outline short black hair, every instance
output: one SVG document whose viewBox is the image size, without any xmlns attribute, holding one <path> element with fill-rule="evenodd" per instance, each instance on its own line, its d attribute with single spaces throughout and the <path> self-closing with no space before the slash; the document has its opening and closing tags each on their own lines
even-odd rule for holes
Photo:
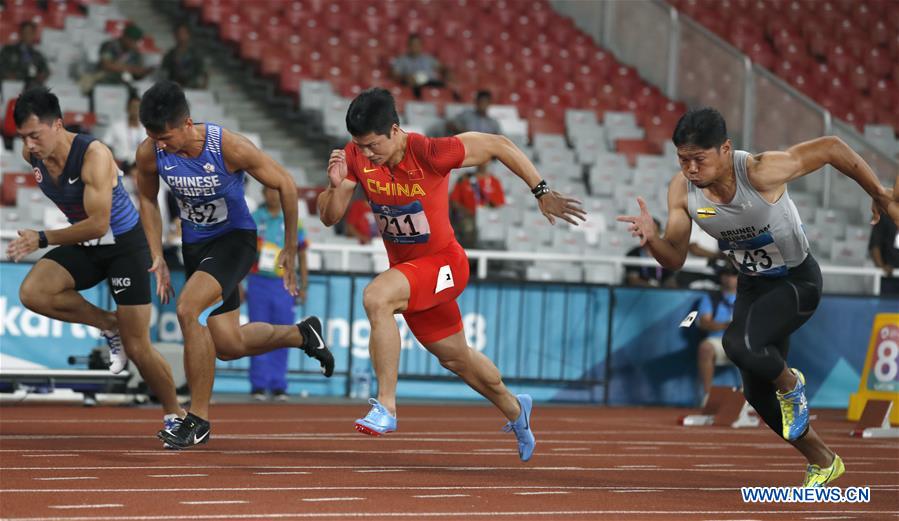
<svg viewBox="0 0 899 521">
<path fill-rule="evenodd" d="M 142 125 L 150 132 L 159 133 L 165 132 L 167 128 L 175 127 L 181 125 L 190 115 L 189 105 L 182 89 L 177 83 L 170 81 L 162 81 L 155 84 L 142 95 L 139 117 Z"/>
<path fill-rule="evenodd" d="M 25 28 L 29 27 L 34 30 L 38 29 L 37 28 L 37 25 L 31 20 L 24 20 L 26 21 L 22 21 L 19 25 L 19 31 L 20 33 L 25 30 Z"/>
<path fill-rule="evenodd" d="M 381 88 L 375 87 L 366 90 L 359 94 L 351 103 L 347 112 L 346 119 L 347 129 L 352 136 L 363 136 L 372 132 L 376 134 L 388 136 L 393 125 L 399 123 L 394 98 L 388 90 Z"/>
<path fill-rule="evenodd" d="M 719 112 L 713 108 L 706 107 L 690 110 L 681 117 L 676 126 L 673 134 L 672 141 L 676 147 L 689 146 L 695 146 L 702 149 L 719 148 L 728 138 L 725 120 Z"/>
<path fill-rule="evenodd" d="M 481 100 L 482 99 L 486 99 L 490 100 L 492 99 L 492 95 L 491 91 L 487 90 L 478 90 L 476 94 L 475 101 L 477 102 Z"/>
<path fill-rule="evenodd" d="M 21 127 L 24 122 L 31 116 L 35 116 L 41 121 L 49 124 L 58 119 L 62 119 L 62 114 L 59 103 L 58 97 L 45 87 L 34 87 L 21 94 L 16 102 L 13 116 L 16 127 Z"/>
</svg>

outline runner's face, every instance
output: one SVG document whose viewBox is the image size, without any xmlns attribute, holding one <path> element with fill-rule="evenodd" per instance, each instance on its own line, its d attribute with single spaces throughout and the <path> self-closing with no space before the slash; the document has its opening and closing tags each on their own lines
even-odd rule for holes
<svg viewBox="0 0 899 521">
<path fill-rule="evenodd" d="M 190 131 L 193 127 L 192 119 L 188 118 L 185 123 L 176 127 L 167 127 L 165 131 L 157 133 L 152 132 L 148 130 L 147 135 L 156 142 L 160 148 L 169 153 L 175 154 L 181 151 L 186 147 L 190 140 Z"/>
<path fill-rule="evenodd" d="M 387 162 L 387 160 L 395 154 L 399 145 L 399 130 L 397 125 L 393 125 L 388 135 L 383 135 L 372 132 L 360 137 L 353 137 L 353 141 L 360 149 L 365 157 L 369 159 L 373 164 L 381 165 Z"/>
<path fill-rule="evenodd" d="M 693 184 L 699 188 L 705 188 L 713 183 L 725 172 L 730 150 L 730 141 L 728 140 L 721 147 L 704 149 L 691 145 L 682 146 L 677 149 L 677 153 L 683 175 Z"/>
<path fill-rule="evenodd" d="M 22 126 L 17 128 L 18 135 L 23 139 L 24 146 L 31 156 L 37 159 L 44 160 L 51 154 L 57 143 L 58 137 L 63 129 L 62 120 L 58 119 L 50 123 L 42 121 L 35 115 L 32 115 L 23 122 Z"/>
</svg>

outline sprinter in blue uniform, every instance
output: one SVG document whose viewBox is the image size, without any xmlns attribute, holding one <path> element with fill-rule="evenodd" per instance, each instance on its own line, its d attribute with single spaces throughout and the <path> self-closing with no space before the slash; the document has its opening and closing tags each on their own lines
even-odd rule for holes
<svg viewBox="0 0 899 521">
<path fill-rule="evenodd" d="M 148 238 L 159 297 L 166 301 L 172 294 L 169 272 L 163 257 L 161 238 L 161 221 L 157 200 L 160 177 L 170 186 L 181 210 L 183 253 L 187 280 L 177 300 L 177 314 L 184 338 L 185 366 L 191 393 L 190 412 L 175 429 L 162 429 L 157 435 L 168 445 L 182 449 L 209 441 L 209 404 L 213 385 L 215 356 L 224 361 L 260 354 L 284 347 L 298 347 L 321 364 L 323 373 L 329 378 L 333 372 L 334 360 L 323 340 L 320 319 L 311 317 L 295 325 L 276 325 L 260 322 L 239 325 L 239 284 L 255 263 L 257 247 L 256 227 L 245 201 L 243 185 L 244 173 L 248 173 L 266 186 L 278 190 L 285 222 L 297 223 L 297 193 L 295 184 L 288 172 L 244 137 L 210 123 L 194 123 L 183 91 L 176 83 L 165 81 L 156 84 L 143 95 L 139 117 L 149 136 L 139 147 L 136 155 L 141 218 Z M 284 247 L 276 263 L 282 270 L 284 288 L 297 296 L 295 264 L 297 249 L 297 226 L 284 226 Z M 207 319 L 207 329 L 197 321 L 203 310 L 222 301 Z"/>
<path fill-rule="evenodd" d="M 58 320 L 89 325 L 100 329 L 110 348 L 111 371 L 118 374 L 131 358 L 146 382 L 163 404 L 167 427 L 185 413 L 178 404 L 170 366 L 152 346 L 149 335 L 151 311 L 149 275 L 150 257 L 146 239 L 137 212 L 123 187 L 118 168 L 110 151 L 104 144 L 87 135 L 65 131 L 58 97 L 41 86 L 23 93 L 15 105 L 14 118 L 18 133 L 24 142 L 23 158 L 31 165 L 39 187 L 64 213 L 71 225 L 57 230 L 18 230 L 19 237 L 10 243 L 6 254 L 11 260 L 18 261 L 35 250 L 58 244 L 34 265 L 20 287 L 20 299 L 24 306 L 35 312 Z M 115 312 L 100 309 L 83 298 L 78 291 L 93 287 L 105 279 L 108 283 L 117 307 Z"/>
</svg>

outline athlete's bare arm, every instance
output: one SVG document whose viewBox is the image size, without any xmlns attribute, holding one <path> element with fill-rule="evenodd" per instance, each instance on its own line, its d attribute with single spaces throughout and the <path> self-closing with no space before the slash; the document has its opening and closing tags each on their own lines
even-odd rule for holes
<svg viewBox="0 0 899 521">
<path fill-rule="evenodd" d="M 162 303 L 167 303 L 174 292 L 170 282 L 170 274 L 163 255 L 162 229 L 162 220 L 157 197 L 159 189 L 159 179 L 156 161 L 156 151 L 155 142 L 148 138 L 143 141 L 138 147 L 135 160 L 137 168 L 137 180 L 140 219 L 147 239 L 151 254 L 152 264 L 149 271 L 153 273 L 156 279 L 156 293 Z"/>
<path fill-rule="evenodd" d="M 879 219 L 879 211 L 885 212 L 899 224 L 899 206 L 893 199 L 889 191 L 883 187 L 871 167 L 850 147 L 839 137 L 827 136 L 797 144 L 785 151 L 766 152 L 758 155 L 748 162 L 749 179 L 753 186 L 769 201 L 776 201 L 783 193 L 785 184 L 817 170 L 828 164 L 855 181 L 871 196 L 876 206 L 872 223 Z"/>
<path fill-rule="evenodd" d="M 157 170 L 155 144 L 149 137 L 141 143 L 136 151 L 137 183 L 140 218 L 150 247 L 151 255 L 154 259 L 163 255 L 162 234 L 162 223 L 161 214 L 158 204 L 159 178 Z"/>
<path fill-rule="evenodd" d="M 535 166 L 520 149 L 505 136 L 475 132 L 467 132 L 455 136 L 463 143 L 465 150 L 465 156 L 462 167 L 482 165 L 496 158 L 526 183 L 529 189 L 534 189 L 542 179 Z M 550 223 L 555 224 L 555 217 L 561 218 L 574 225 L 578 224 L 575 218 L 585 220 L 586 213 L 580 206 L 580 202 L 557 192 L 552 191 L 538 199 L 541 212 L 546 216 Z"/>
<path fill-rule="evenodd" d="M 341 149 L 333 150 L 329 159 L 328 171 L 329 185 L 325 191 L 320 194 L 317 199 L 317 204 L 321 221 L 326 226 L 332 226 L 341 220 L 345 214 L 349 206 L 357 183 L 348 179 L 348 168 L 346 160 L 345 151 Z"/>
<path fill-rule="evenodd" d="M 245 137 L 223 128 L 222 137 L 222 152 L 226 167 L 232 172 L 243 170 L 267 187 L 278 190 L 285 222 L 284 231 L 284 247 L 280 253 L 278 263 L 284 270 L 283 278 L 285 287 L 293 296 L 297 296 L 296 273 L 297 229 L 298 218 L 297 187 L 290 173 L 268 155 L 263 152 Z"/>
<path fill-rule="evenodd" d="M 87 218 L 62 229 L 44 231 L 49 245 L 71 245 L 100 238 L 108 232 L 112 201 L 112 190 L 117 180 L 117 168 L 108 148 L 99 141 L 93 141 L 85 152 L 81 175 L 81 180 L 84 185 L 83 203 Z M 19 236 L 8 245 L 7 256 L 16 262 L 39 248 L 39 232 L 31 229 L 18 230 Z M 26 151 L 22 156 L 28 161 L 28 155 Z"/>
<path fill-rule="evenodd" d="M 640 215 L 634 216 L 619 216 L 616 220 L 630 223 L 628 229 L 634 237 L 639 237 L 641 246 L 647 246 L 650 252 L 660 265 L 669 270 L 676 271 L 682 267 L 687 256 L 692 225 L 687 206 L 687 182 L 682 173 L 678 172 L 669 182 L 668 199 L 668 219 L 664 237 L 659 236 L 658 231 L 642 197 L 638 197 L 637 201 L 640 208 Z"/>
</svg>

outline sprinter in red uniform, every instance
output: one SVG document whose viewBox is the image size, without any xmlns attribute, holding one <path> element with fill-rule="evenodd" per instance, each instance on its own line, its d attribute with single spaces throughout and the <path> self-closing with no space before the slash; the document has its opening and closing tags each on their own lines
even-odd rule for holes
<svg viewBox="0 0 899 521">
<path fill-rule="evenodd" d="M 499 408 L 509 421 L 505 429 L 516 433 L 521 460 L 529 460 L 536 444 L 530 425 L 532 402 L 530 395 L 512 395 L 503 383 L 499 371 L 488 358 L 468 346 L 456 300 L 467 284 L 469 273 L 467 255 L 455 239 L 448 212 L 448 174 L 455 168 L 478 165 L 497 158 L 529 185 L 543 213 L 552 224 L 558 217 L 574 224 L 585 216 L 579 202 L 549 189 L 533 165 L 513 143 L 503 136 L 471 132 L 448 138 L 430 138 L 401 130 L 392 95 L 384 89 L 374 88 L 361 93 L 350 105 L 345 121 L 353 140 L 342 150 L 333 150 L 328 166 L 329 188 L 318 197 L 319 216 L 324 224 L 331 227 L 343 217 L 357 185 L 361 185 L 371 205 L 385 243 L 391 268 L 377 276 L 364 291 L 363 303 L 371 324 L 370 353 L 378 382 L 378 399 L 371 399 L 372 410 L 354 424 L 357 431 L 376 436 L 396 431 L 396 388 L 401 341 L 394 315 L 401 312 L 414 335 L 441 363 Z"/>
</svg>

